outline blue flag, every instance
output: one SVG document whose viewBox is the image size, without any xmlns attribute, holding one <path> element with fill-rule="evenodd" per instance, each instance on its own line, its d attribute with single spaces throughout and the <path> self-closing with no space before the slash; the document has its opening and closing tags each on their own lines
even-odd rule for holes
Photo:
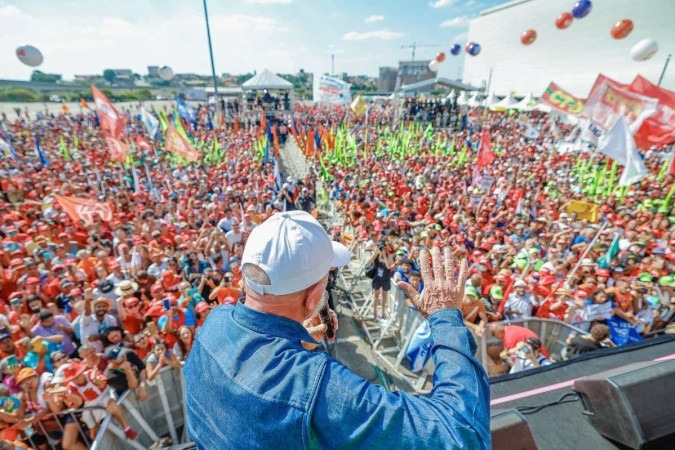
<svg viewBox="0 0 675 450">
<path fill-rule="evenodd" d="M 196 122 L 196 117 L 194 111 L 188 106 L 184 99 L 184 96 L 180 95 L 177 98 L 177 110 L 180 117 L 191 122 Z"/>
<path fill-rule="evenodd" d="M 48 168 L 50 167 L 50 163 L 41 147 L 39 138 L 36 134 L 35 137 L 35 153 L 37 157 L 38 157 L 43 168 Z"/>
</svg>

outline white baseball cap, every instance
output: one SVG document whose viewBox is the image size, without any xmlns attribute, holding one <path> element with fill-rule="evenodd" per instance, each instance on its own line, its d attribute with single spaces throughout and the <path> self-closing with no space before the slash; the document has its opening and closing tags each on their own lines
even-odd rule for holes
<svg viewBox="0 0 675 450">
<path fill-rule="evenodd" d="M 342 267 L 349 263 L 351 255 L 348 249 L 342 244 L 332 241 L 325 230 L 314 217 L 303 211 L 291 211 L 276 214 L 254 228 L 247 241 L 242 258 L 242 266 L 244 274 L 246 265 L 250 263 L 265 272 L 270 280 L 270 284 L 261 284 L 245 276 L 247 285 L 254 291 L 260 294 L 283 295 L 299 292 L 315 284 L 325 276 L 332 267 Z"/>
</svg>

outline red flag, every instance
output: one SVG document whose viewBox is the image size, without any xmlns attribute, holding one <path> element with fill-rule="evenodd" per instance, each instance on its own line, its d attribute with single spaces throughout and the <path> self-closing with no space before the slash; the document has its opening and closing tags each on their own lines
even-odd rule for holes
<svg viewBox="0 0 675 450">
<path fill-rule="evenodd" d="M 201 153 L 182 137 L 172 125 L 169 125 L 167 130 L 165 139 L 166 139 L 165 149 L 170 152 L 174 153 L 181 156 L 189 162 L 195 162 L 199 160 Z"/>
<path fill-rule="evenodd" d="M 97 109 L 97 115 L 102 129 L 106 131 L 112 136 L 118 140 L 121 136 L 126 124 L 126 117 L 116 109 L 114 105 L 99 89 L 92 85 L 92 93 Z"/>
<path fill-rule="evenodd" d="M 117 161 L 115 162 L 125 163 L 128 150 L 128 147 L 125 143 L 118 139 L 105 133 L 105 140 L 110 152 L 111 161 Z"/>
<path fill-rule="evenodd" d="M 74 197 L 70 197 L 54 195 L 55 200 L 59 202 L 63 209 L 70 217 L 75 222 L 82 220 L 87 223 L 94 223 L 94 216 L 99 216 L 103 221 L 108 222 L 113 221 L 113 216 L 114 208 L 111 202 L 98 202 L 93 200 Z"/>
<path fill-rule="evenodd" d="M 674 151 L 672 157 L 671 155 L 670 165 L 668 170 L 668 174 L 671 175 L 675 175 L 675 153 Z"/>
<path fill-rule="evenodd" d="M 654 98 L 659 100 L 656 112 L 645 120 L 635 136 L 636 142 L 640 148 L 648 148 L 655 144 L 659 145 L 668 144 L 675 142 L 675 124 L 673 120 L 675 117 L 675 92 L 664 89 L 652 83 L 643 77 L 638 75 L 629 87 L 631 91 Z"/>
<path fill-rule="evenodd" d="M 235 135 L 237 135 L 239 134 L 240 126 L 238 115 L 235 115 L 234 122 L 234 129 Z"/>
<path fill-rule="evenodd" d="M 279 154 L 279 142 L 277 134 L 276 127 L 272 125 L 271 129 L 271 133 L 273 137 L 273 146 L 275 151 L 275 155 L 278 156 Z"/>
<path fill-rule="evenodd" d="M 90 109 L 89 105 L 88 104 L 84 98 L 81 98 L 80 100 L 80 104 L 82 108 L 89 109 Z"/>
<path fill-rule="evenodd" d="M 260 128 L 260 132 L 261 134 L 266 132 L 267 130 L 267 121 L 265 112 L 263 111 L 261 114 Z"/>
<path fill-rule="evenodd" d="M 136 136 L 136 144 L 139 149 L 149 152 L 153 150 L 153 149 L 150 143 L 145 139 L 140 136 Z"/>
<path fill-rule="evenodd" d="M 493 162 L 496 157 L 492 149 L 489 133 L 487 129 L 483 129 L 482 133 L 478 155 L 476 163 L 477 167 L 481 170 L 486 167 Z"/>
</svg>

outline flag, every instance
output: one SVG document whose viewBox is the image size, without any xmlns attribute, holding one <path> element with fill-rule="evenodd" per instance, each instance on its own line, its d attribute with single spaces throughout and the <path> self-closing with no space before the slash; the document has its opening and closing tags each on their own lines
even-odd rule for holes
<svg viewBox="0 0 675 450">
<path fill-rule="evenodd" d="M 350 106 L 353 112 L 358 116 L 359 116 L 366 112 L 367 107 L 366 103 L 362 97 L 361 95 L 358 95 L 352 102 Z"/>
<path fill-rule="evenodd" d="M 87 102 L 84 98 L 81 98 L 80 101 L 80 106 L 85 109 L 90 109 L 90 108 Z"/>
<path fill-rule="evenodd" d="M 196 116 L 193 110 L 186 103 L 183 95 L 177 95 L 177 110 L 180 117 L 191 122 L 196 122 Z"/>
<path fill-rule="evenodd" d="M 349 104 L 352 100 L 350 90 L 351 85 L 339 79 L 325 75 L 319 75 L 315 73 L 313 80 L 313 102 L 318 103 L 343 104 Z"/>
<path fill-rule="evenodd" d="M 582 110 L 584 106 L 584 100 L 573 96 L 568 92 L 556 85 L 555 83 L 551 82 L 541 97 L 541 101 L 563 112 L 574 115 L 578 115 Z"/>
<path fill-rule="evenodd" d="M 276 158 L 274 161 L 274 189 L 275 193 L 277 193 L 281 190 L 283 183 L 283 179 L 281 174 L 279 170 L 279 162 Z"/>
<path fill-rule="evenodd" d="M 92 85 L 92 93 L 97 110 L 97 115 L 101 128 L 106 131 L 112 136 L 117 139 L 120 139 L 126 123 L 126 117 L 121 112 L 116 109 L 114 105 L 99 89 Z"/>
<path fill-rule="evenodd" d="M 105 135 L 105 140 L 108 147 L 110 153 L 110 157 L 111 161 L 118 162 L 123 164 L 126 163 L 128 147 L 125 143 L 118 139 L 109 135 Z"/>
<path fill-rule="evenodd" d="M 18 156 L 12 144 L 9 136 L 4 127 L 4 123 L 0 122 L 0 149 L 3 149 L 3 151 L 9 150 L 10 156 L 16 161 L 18 161 Z"/>
<path fill-rule="evenodd" d="M 601 256 L 597 261 L 597 265 L 602 268 L 606 269 L 610 269 L 611 265 L 611 261 L 617 256 L 620 251 L 619 240 L 619 236 L 620 235 L 616 234 L 605 255 Z"/>
<path fill-rule="evenodd" d="M 98 216 L 105 222 L 109 222 L 113 220 L 113 215 L 114 209 L 111 202 L 100 202 L 88 199 L 55 195 L 54 198 L 75 223 L 82 219 L 85 223 L 94 223 L 94 216 Z"/>
<path fill-rule="evenodd" d="M 624 88 L 625 86 L 604 77 L 600 74 L 582 110 L 582 115 L 587 117 L 606 134 L 614 127 L 619 117 L 624 117 L 627 126 L 633 134 L 640 128 L 644 120 L 656 112 L 659 99 L 649 97 L 632 92 Z"/>
<path fill-rule="evenodd" d="M 165 149 L 168 151 L 178 155 L 190 162 L 197 162 L 201 156 L 199 151 L 197 150 L 182 136 L 178 132 L 172 125 L 169 125 L 166 134 L 166 140 Z"/>
<path fill-rule="evenodd" d="M 674 149 L 671 153 L 670 161 L 670 165 L 668 170 L 668 174 L 671 175 L 675 175 L 675 151 Z"/>
<path fill-rule="evenodd" d="M 609 133 L 601 138 L 599 144 L 598 151 L 606 155 L 625 167 L 619 182 L 619 186 L 629 186 L 639 181 L 649 174 L 637 149 L 636 143 L 624 117 L 620 116 L 616 123 Z"/>
<path fill-rule="evenodd" d="M 144 107 L 141 107 L 141 120 L 145 127 L 149 137 L 154 138 L 157 134 L 159 130 L 159 120 L 153 115 L 146 111 Z"/>
<path fill-rule="evenodd" d="M 598 213 L 599 209 L 597 204 L 585 202 L 584 201 L 572 200 L 567 204 L 566 209 L 567 214 L 576 214 L 577 220 L 588 220 L 589 222 L 596 223 L 598 220 Z"/>
<path fill-rule="evenodd" d="M 492 146 L 490 140 L 489 132 L 487 129 L 483 129 L 479 148 L 478 155 L 476 162 L 477 167 L 481 170 L 486 167 L 493 162 L 496 157 L 492 149 Z"/>
<path fill-rule="evenodd" d="M 134 190 L 135 194 L 139 194 L 140 192 L 140 182 L 138 174 L 135 165 L 131 166 L 133 185 L 134 183 Z"/>
<path fill-rule="evenodd" d="M 38 136 L 36 134 L 35 139 L 35 153 L 39 160 L 43 168 L 49 168 L 50 166 L 49 160 L 47 158 L 40 144 L 40 141 Z"/>
<path fill-rule="evenodd" d="M 60 137 L 60 144 L 59 142 L 60 151 L 63 156 L 64 160 L 68 161 L 72 158 L 71 157 L 64 139 L 62 134 Z"/>
</svg>

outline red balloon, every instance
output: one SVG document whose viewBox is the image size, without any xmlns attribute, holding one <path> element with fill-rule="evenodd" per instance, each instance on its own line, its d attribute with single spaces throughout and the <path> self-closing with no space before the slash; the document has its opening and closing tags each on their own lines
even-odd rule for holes
<svg viewBox="0 0 675 450">
<path fill-rule="evenodd" d="M 442 63 L 446 58 L 446 56 L 444 52 L 439 52 L 436 56 L 436 58 L 435 58 L 437 62 Z"/>
<path fill-rule="evenodd" d="M 555 24 L 558 29 L 565 29 L 569 27 L 572 23 L 574 19 L 572 14 L 568 12 L 562 12 L 556 19 Z"/>
<path fill-rule="evenodd" d="M 634 25 L 632 20 L 628 19 L 621 19 L 612 27 L 611 32 L 611 36 L 615 39 L 622 39 L 628 36 L 632 32 Z"/>
<path fill-rule="evenodd" d="M 524 45 L 529 45 L 533 43 L 536 39 L 537 37 L 537 33 L 534 29 L 529 29 L 522 33 L 521 38 L 521 43 Z"/>
</svg>

